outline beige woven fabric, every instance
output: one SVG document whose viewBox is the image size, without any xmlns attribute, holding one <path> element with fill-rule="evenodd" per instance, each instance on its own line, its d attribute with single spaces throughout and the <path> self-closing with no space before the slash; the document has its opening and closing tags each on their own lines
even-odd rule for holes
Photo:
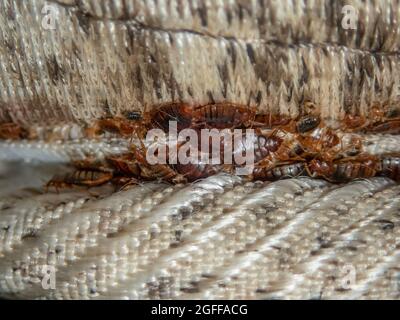
<svg viewBox="0 0 400 320">
<path fill-rule="evenodd" d="M 10 189 L 10 181 L 26 183 L 27 171 L 3 169 L 1 182 L 0 217 L 0 293 L 2 297 L 15 298 L 102 299 L 172 299 L 225 298 L 250 299 L 273 298 L 399 298 L 400 186 L 385 178 L 355 181 L 346 185 L 332 185 L 324 181 L 305 178 L 284 180 L 273 183 L 244 183 L 239 177 L 220 175 L 185 186 L 172 186 L 150 183 L 115 193 L 108 187 L 87 190 L 77 189 L 46 193 L 37 188 L 48 173 L 40 174 L 40 167 L 35 167 L 36 176 L 29 179 L 29 190 L 23 184 Z M 56 290 L 42 289 L 42 265 L 56 266 Z"/>
<path fill-rule="evenodd" d="M 366 115 L 372 106 L 388 106 L 398 111 L 400 107 L 400 63 L 399 56 L 400 12 L 398 1 L 367 0 L 339 0 L 328 2 L 323 0 L 247 1 L 174 0 L 170 1 L 134 0 L 2 0 L 0 4 L 0 57 L 0 122 L 11 120 L 22 124 L 53 125 L 63 122 L 77 122 L 90 123 L 98 117 L 121 114 L 125 111 L 149 109 L 162 102 L 179 101 L 200 104 L 216 101 L 229 101 L 257 106 L 262 111 L 271 111 L 297 116 L 306 100 L 317 104 L 323 117 L 337 119 L 346 112 L 358 112 Z M 350 4 L 358 11 L 358 30 L 342 29 L 343 7 Z M 52 11 L 55 30 L 45 28 Z"/>
</svg>

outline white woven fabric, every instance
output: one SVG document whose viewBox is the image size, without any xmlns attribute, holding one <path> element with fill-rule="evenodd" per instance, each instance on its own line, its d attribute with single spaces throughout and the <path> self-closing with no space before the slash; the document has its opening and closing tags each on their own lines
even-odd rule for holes
<svg viewBox="0 0 400 320">
<path fill-rule="evenodd" d="M 400 236 L 399 232 L 400 186 L 385 178 L 355 181 L 346 185 L 332 185 L 326 182 L 307 178 L 284 180 L 273 183 L 247 183 L 237 177 L 223 175 L 212 177 L 187 186 L 172 186 L 150 183 L 113 194 L 111 187 L 64 190 L 59 194 L 54 192 L 44 193 L 40 186 L 50 173 L 40 175 L 41 167 L 32 167 L 21 171 L 13 165 L 15 170 L 3 167 L 0 189 L 0 296 L 12 298 L 105 299 L 247 298 L 251 299 L 272 298 L 398 298 L 399 292 L 398 269 Z M 55 266 L 56 288 L 44 290 L 41 282 L 43 265 Z M 29 181 L 29 190 L 20 184 Z"/>
</svg>

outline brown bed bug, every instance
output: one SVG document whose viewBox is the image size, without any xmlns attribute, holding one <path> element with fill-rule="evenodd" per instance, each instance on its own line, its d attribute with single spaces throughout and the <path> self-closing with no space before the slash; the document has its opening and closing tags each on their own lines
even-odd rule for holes
<svg viewBox="0 0 400 320">
<path fill-rule="evenodd" d="M 167 164 L 149 164 L 146 159 L 146 150 L 144 146 L 140 148 L 133 145 L 131 147 L 131 151 L 134 157 L 138 162 L 140 170 L 140 178 L 144 180 L 160 180 L 172 183 L 186 183 L 187 179 L 183 175 L 179 174 L 176 170 L 166 163 Z"/>
<path fill-rule="evenodd" d="M 345 130 L 350 130 L 358 132 L 369 133 L 375 133 L 400 134 L 400 118 L 396 116 L 398 112 L 391 110 L 387 111 L 387 106 L 379 107 L 376 106 L 371 108 L 368 117 L 360 115 L 353 115 L 349 114 L 345 115 L 343 121 Z"/>
<path fill-rule="evenodd" d="M 175 184 L 182 183 L 186 183 L 187 179 L 181 174 L 180 174 L 170 166 L 166 164 L 155 164 L 150 166 L 146 165 L 141 166 L 141 173 L 140 177 L 144 180 L 160 180 L 171 183 Z"/>
<path fill-rule="evenodd" d="M 108 118 L 97 120 L 94 125 L 86 129 L 86 133 L 88 137 L 93 138 L 105 132 L 109 132 L 121 135 L 121 136 L 128 137 L 136 136 L 140 138 L 144 138 L 146 133 L 149 128 L 149 120 L 146 116 L 142 117 L 137 115 L 135 112 L 135 118 L 132 113 L 128 113 L 128 118 L 118 117 Z"/>
<path fill-rule="evenodd" d="M 255 108 L 229 103 L 217 103 L 197 107 L 194 109 L 192 127 L 197 128 L 214 128 L 218 129 L 231 128 L 242 128 L 251 126 L 255 119 Z"/>
<path fill-rule="evenodd" d="M 308 176 L 308 173 L 306 169 L 306 162 L 295 162 L 293 163 L 281 164 L 274 167 L 270 169 L 260 166 L 255 167 L 251 176 L 253 180 L 259 180 L 274 181 L 282 179 L 292 178 L 302 176 Z"/>
<path fill-rule="evenodd" d="M 280 127 L 288 125 L 293 120 L 289 117 L 288 117 L 281 115 L 269 113 L 264 113 L 266 114 L 256 114 L 254 118 L 254 122 L 252 124 L 253 127 L 257 127 L 270 128 Z"/>
<path fill-rule="evenodd" d="M 289 133 L 281 129 L 276 129 L 268 132 L 258 129 L 254 131 L 255 134 L 250 136 L 244 135 L 240 141 L 234 145 L 233 156 L 234 156 L 233 167 L 236 168 L 242 166 L 235 161 L 237 153 L 243 155 L 248 152 L 253 152 L 254 157 L 253 161 L 258 171 L 266 172 L 283 163 L 287 163 L 300 162 L 305 160 L 303 156 L 301 147 L 295 139 L 295 135 Z M 247 139 L 253 139 L 250 141 Z"/>
<path fill-rule="evenodd" d="M 92 187 L 99 186 L 111 181 L 113 177 L 113 173 L 109 172 L 90 170 L 77 170 L 72 173 L 69 173 L 61 177 L 60 176 L 56 176 L 52 179 L 46 184 L 46 189 L 53 187 L 58 191 L 58 189 L 76 186 Z"/>
<path fill-rule="evenodd" d="M 257 130 L 255 137 L 254 146 L 255 164 L 267 157 L 269 157 L 273 154 L 278 151 L 281 146 L 284 140 L 278 135 L 278 131 L 274 130 L 270 135 L 266 135 Z"/>
<path fill-rule="evenodd" d="M 75 168 L 74 172 L 65 174 L 64 176 L 59 176 L 57 175 L 46 184 L 46 188 L 55 187 L 57 191 L 62 188 L 77 186 L 93 187 L 101 185 L 111 181 L 114 176 L 114 170 L 105 163 L 92 158 L 86 158 L 88 159 L 73 161 L 71 165 Z"/>
<path fill-rule="evenodd" d="M 254 157 L 252 161 L 257 164 L 262 162 L 264 166 L 268 165 L 272 166 L 277 157 L 276 151 L 281 147 L 282 139 L 274 132 L 265 133 L 258 129 L 251 135 L 247 135 L 243 130 L 240 139 L 234 138 L 232 130 L 231 140 L 225 141 L 225 139 L 221 142 L 220 153 L 220 161 L 224 166 L 224 172 L 231 171 L 235 167 L 242 166 L 243 164 L 237 161 L 244 161 L 243 157 L 248 155 L 249 151 Z M 231 150 L 233 154 L 226 154 L 229 158 L 230 162 L 224 163 L 226 157 L 225 153 L 227 150 Z"/>
<path fill-rule="evenodd" d="M 19 125 L 14 123 L 2 123 L 4 124 L 0 124 L 0 139 L 6 139 L 15 140 L 24 139 L 28 137 L 29 135 L 28 131 L 23 128 Z"/>
<path fill-rule="evenodd" d="M 92 157 L 88 157 L 88 158 L 82 160 L 78 160 L 72 161 L 72 166 L 78 170 L 96 171 L 107 172 L 112 172 L 113 170 L 106 162 L 98 160 Z"/>
<path fill-rule="evenodd" d="M 380 156 L 381 158 L 381 166 L 380 175 L 388 177 L 396 181 L 400 181 L 400 154 L 385 154 Z"/>
<path fill-rule="evenodd" d="M 341 123 L 343 124 L 342 127 L 345 130 L 343 131 L 347 131 L 349 130 L 353 131 L 358 128 L 360 128 L 364 126 L 366 122 L 366 118 L 362 116 L 358 115 L 346 114 L 342 120 Z"/>
<path fill-rule="evenodd" d="M 111 156 L 106 157 L 106 160 L 110 166 L 114 169 L 115 175 L 129 176 L 138 177 L 140 174 L 140 167 L 138 162 L 131 153 L 126 153 L 126 154 Z"/>
<path fill-rule="evenodd" d="M 361 131 L 365 133 L 378 133 L 395 134 L 399 134 L 400 132 L 400 119 L 394 119 L 392 120 L 388 120 L 384 122 L 378 123 L 373 124 L 362 128 Z"/>
<path fill-rule="evenodd" d="M 111 181 L 113 185 L 117 186 L 117 190 L 120 191 L 126 190 L 127 188 L 131 186 L 135 186 L 140 184 L 140 180 L 138 178 L 126 176 L 115 176 Z"/>
<path fill-rule="evenodd" d="M 177 125 L 177 130 L 180 131 L 191 126 L 192 122 L 193 112 L 193 106 L 185 103 L 167 103 L 169 104 L 164 104 L 155 108 L 153 111 L 149 112 L 149 116 L 150 122 L 153 127 L 162 129 L 166 132 L 169 131 L 169 121 L 176 121 Z"/>
<path fill-rule="evenodd" d="M 211 176 L 223 171 L 224 165 L 215 165 L 203 162 L 200 160 L 195 163 L 182 164 L 178 163 L 179 164 L 174 165 L 175 170 L 181 175 L 189 182 L 191 182 Z"/>
<path fill-rule="evenodd" d="M 314 157 L 323 153 L 327 157 L 330 153 L 330 157 L 334 157 L 334 156 L 338 151 L 336 147 L 339 145 L 341 140 L 337 134 L 333 132 L 333 129 L 326 127 L 318 127 L 309 133 L 305 134 L 298 134 L 295 141 L 298 141 L 304 151 L 304 154 L 308 156 Z"/>
<path fill-rule="evenodd" d="M 359 178 L 368 178 L 376 176 L 380 171 L 380 162 L 378 157 L 366 154 L 362 154 L 354 157 L 345 158 L 333 161 L 329 161 L 318 159 L 311 160 L 307 167 L 310 176 L 322 178 L 332 182 L 345 182 Z"/>
</svg>

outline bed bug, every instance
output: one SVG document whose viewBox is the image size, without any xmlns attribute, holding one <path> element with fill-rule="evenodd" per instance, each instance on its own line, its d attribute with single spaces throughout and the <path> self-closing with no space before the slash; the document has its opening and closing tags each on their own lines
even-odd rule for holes
<svg viewBox="0 0 400 320">
<path fill-rule="evenodd" d="M 145 165 L 141 166 L 141 173 L 140 178 L 147 180 L 160 180 L 176 184 L 179 183 L 186 183 L 187 179 L 183 175 L 179 173 L 167 164 L 156 164 L 151 166 Z"/>
<path fill-rule="evenodd" d="M 340 139 L 337 134 L 335 134 L 331 128 L 327 127 L 320 128 L 318 127 L 311 132 L 307 134 L 301 134 L 297 135 L 296 139 L 299 143 L 304 151 L 304 154 L 308 156 L 314 157 L 323 153 L 324 153 L 326 158 L 330 153 L 330 157 L 337 153 L 336 147 L 340 144 Z"/>
<path fill-rule="evenodd" d="M 306 169 L 306 162 L 295 162 L 293 163 L 281 164 L 274 167 L 270 169 L 267 169 L 263 167 L 257 166 L 255 167 L 251 176 L 253 180 L 261 180 L 274 181 L 282 179 L 303 176 L 308 176 L 308 173 Z"/>
<path fill-rule="evenodd" d="M 242 161 L 244 156 L 245 156 L 250 152 L 254 156 L 253 161 L 255 164 L 262 162 L 264 166 L 269 165 L 273 165 L 276 156 L 275 152 L 280 148 L 283 140 L 277 135 L 278 131 L 274 131 L 271 133 L 266 133 L 258 129 L 251 135 L 247 135 L 244 131 L 238 140 L 236 137 L 233 141 L 223 141 L 221 148 L 221 158 L 225 158 L 225 149 L 232 151 L 231 160 L 234 167 L 242 165 L 236 161 Z M 231 139 L 234 138 L 232 134 Z M 230 144 L 228 149 L 228 143 Z"/>
<path fill-rule="evenodd" d="M 128 153 L 125 154 L 106 157 L 106 160 L 110 166 L 114 169 L 116 175 L 130 176 L 137 177 L 140 175 L 140 169 L 138 161 L 134 158 L 132 154 Z"/>
<path fill-rule="evenodd" d="M 273 153 L 278 151 L 281 146 L 283 142 L 283 138 L 279 137 L 278 131 L 276 130 L 269 135 L 262 134 L 260 131 L 256 131 L 254 145 L 255 163 L 259 162 L 269 156 Z"/>
<path fill-rule="evenodd" d="M 375 123 L 380 122 L 381 122 L 384 116 L 384 113 L 379 108 L 373 107 L 371 109 L 368 119 L 366 116 L 357 114 L 346 114 L 343 118 L 341 122 L 343 123 L 343 127 L 345 131 L 349 130 L 354 131 L 360 131 Z"/>
<path fill-rule="evenodd" d="M 244 134 L 242 138 L 234 147 L 234 159 L 233 164 L 235 168 L 242 165 L 235 161 L 237 153 L 243 155 L 248 152 L 253 152 L 254 157 L 253 162 L 257 168 L 259 168 L 265 172 L 282 163 L 298 161 L 300 162 L 305 160 L 302 156 L 303 151 L 295 139 L 295 135 L 292 134 L 280 129 L 276 129 L 269 133 L 256 129 L 254 135 L 248 136 Z"/>
<path fill-rule="evenodd" d="M 154 163 L 156 164 L 149 164 L 146 159 L 146 151 L 144 145 L 140 149 L 132 144 L 131 148 L 132 156 L 138 161 L 138 165 L 140 170 L 139 177 L 145 180 L 162 180 L 167 182 L 176 183 L 184 183 L 188 181 L 183 175 L 178 173 L 176 170 L 166 163 L 164 164 Z"/>
<path fill-rule="evenodd" d="M 307 116 L 303 116 L 299 118 L 295 121 L 296 125 L 296 132 L 300 133 L 304 133 L 312 130 L 318 127 L 321 121 L 320 116 L 308 115 Z"/>
<path fill-rule="evenodd" d="M 349 129 L 353 131 L 367 133 L 377 133 L 398 134 L 400 131 L 400 118 L 398 117 L 392 118 L 398 114 L 392 110 L 390 111 L 386 111 L 387 107 L 386 106 L 380 107 L 374 106 L 376 107 L 372 107 L 367 117 L 359 115 L 345 115 L 343 122 L 345 129 Z"/>
<path fill-rule="evenodd" d="M 113 170 L 112 169 L 106 162 L 98 160 L 92 157 L 89 157 L 82 160 L 78 160 L 72 161 L 72 165 L 75 169 L 79 170 L 96 171 L 106 172 L 110 172 Z"/>
<path fill-rule="evenodd" d="M 138 120 L 130 120 L 125 118 L 119 117 L 115 117 L 113 118 L 108 118 L 97 120 L 94 125 L 86 129 L 87 135 L 91 138 L 95 137 L 105 132 L 109 132 L 113 133 L 118 134 L 125 137 L 131 137 L 135 135 L 141 138 L 144 137 L 148 129 L 147 117 L 145 118 L 141 118 Z"/>
<path fill-rule="evenodd" d="M 176 171 L 185 178 L 188 182 L 192 182 L 201 179 L 217 174 L 217 173 L 222 171 L 222 166 L 217 165 L 203 164 L 199 163 L 195 164 L 190 163 L 188 164 L 177 164 L 175 167 Z"/>
<path fill-rule="evenodd" d="M 185 164 L 179 163 L 174 165 L 174 169 L 188 181 L 191 182 L 211 176 L 223 171 L 224 165 L 220 164 L 219 165 L 211 164 L 200 159 L 194 163 L 189 163 Z"/>
<path fill-rule="evenodd" d="M 392 119 L 394 120 L 389 120 L 384 122 L 372 124 L 362 128 L 360 131 L 364 133 L 378 133 L 395 134 L 399 134 L 400 132 L 400 119 Z"/>
<path fill-rule="evenodd" d="M 293 120 L 289 117 L 284 116 L 270 113 L 265 113 L 267 114 L 256 114 L 254 118 L 254 122 L 252 124 L 253 127 L 257 127 L 272 128 L 280 126 L 280 127 L 284 126 L 288 124 Z"/>
<path fill-rule="evenodd" d="M 68 173 L 63 176 L 56 176 L 46 184 L 46 187 L 55 187 L 57 190 L 61 188 L 76 186 L 81 186 L 92 187 L 101 185 L 106 183 L 110 181 L 114 176 L 114 172 L 113 168 L 109 166 L 105 163 L 97 160 L 93 158 L 88 158 L 81 160 L 73 161 L 72 165 L 75 169 L 75 171 L 71 173 Z"/>
<path fill-rule="evenodd" d="M 154 127 L 160 128 L 166 132 L 169 131 L 169 121 L 176 121 L 178 131 L 182 130 L 191 126 L 193 114 L 193 106 L 185 103 L 169 103 L 157 107 L 157 108 L 149 113 L 150 124 Z"/>
<path fill-rule="evenodd" d="M 381 164 L 380 175 L 388 177 L 396 181 L 400 181 L 400 154 L 388 154 L 384 155 L 381 155 Z"/>
<path fill-rule="evenodd" d="M 342 120 L 341 123 L 343 124 L 342 128 L 343 126 L 344 131 L 352 130 L 363 127 L 364 126 L 366 122 L 366 118 L 362 116 L 349 114 L 346 114 Z"/>
<path fill-rule="evenodd" d="M 214 104 L 210 104 L 194 108 L 192 127 L 197 128 L 203 127 L 208 128 L 224 129 L 225 128 L 236 128 L 249 127 L 254 122 L 255 116 L 255 109 L 250 107 L 228 103 L 218 103 Z"/>
<path fill-rule="evenodd" d="M 77 170 L 72 173 L 69 173 L 61 177 L 60 176 L 56 176 L 52 179 L 46 184 L 46 188 L 55 187 L 57 191 L 62 188 L 77 186 L 93 187 L 102 185 L 112 180 L 113 176 L 113 172 L 109 172 L 90 170 Z"/>
<path fill-rule="evenodd" d="M 345 182 L 359 178 L 368 178 L 376 176 L 380 171 L 380 163 L 379 158 L 371 155 L 365 154 L 333 161 L 328 161 L 320 159 L 314 159 L 306 166 L 310 176 L 323 178 L 332 182 Z"/>
<path fill-rule="evenodd" d="M 14 123 L 2 123 L 4 124 L 0 124 L 0 139 L 8 139 L 13 140 L 24 139 L 28 137 L 28 131 L 23 128 L 19 125 Z"/>
<path fill-rule="evenodd" d="M 137 178 L 133 177 L 119 176 L 115 176 L 111 181 L 114 186 L 115 184 L 118 188 L 118 191 L 122 191 L 127 189 L 128 187 L 138 185 L 140 182 L 141 181 Z"/>
</svg>

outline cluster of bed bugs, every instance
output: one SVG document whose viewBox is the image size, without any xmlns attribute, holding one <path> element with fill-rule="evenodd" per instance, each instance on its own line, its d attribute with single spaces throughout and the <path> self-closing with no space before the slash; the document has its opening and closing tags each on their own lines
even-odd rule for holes
<svg viewBox="0 0 400 320">
<path fill-rule="evenodd" d="M 400 118 L 397 111 L 389 110 L 388 112 L 385 108 L 375 107 L 375 106 L 371 108 L 369 117 L 362 116 L 358 115 L 347 114 L 343 119 L 344 129 L 357 132 L 368 133 L 379 133 L 396 134 L 400 134 Z"/>
<path fill-rule="evenodd" d="M 170 103 L 159 106 L 148 112 L 130 112 L 122 116 L 99 119 L 86 130 L 87 136 L 95 139 L 107 131 L 131 140 L 140 141 L 139 145 L 132 142 L 127 153 L 107 157 L 103 160 L 89 159 L 72 163 L 76 171 L 65 176 L 53 178 L 46 186 L 57 188 L 72 186 L 83 186 L 88 187 L 97 186 L 110 182 L 119 186 L 127 186 L 147 180 L 161 180 L 172 183 L 182 183 L 195 181 L 221 172 L 234 173 L 242 164 L 237 162 L 213 164 L 200 160 L 195 163 L 168 162 L 164 164 L 149 164 L 146 157 L 146 147 L 143 141 L 150 129 L 160 129 L 164 132 L 168 132 L 171 120 L 176 122 L 176 130 L 180 132 L 185 129 L 192 129 L 199 133 L 201 129 L 238 130 L 254 129 L 254 135 L 249 138 L 243 134 L 243 142 L 235 147 L 234 153 L 245 153 L 250 145 L 254 151 L 254 169 L 245 177 L 250 180 L 275 180 L 299 176 L 308 176 L 325 179 L 332 182 L 344 182 L 359 178 L 366 178 L 381 175 L 400 181 L 400 154 L 387 154 L 376 156 L 364 153 L 360 139 L 356 138 L 348 145 L 344 145 L 340 135 L 322 121 L 317 113 L 310 107 L 307 112 L 295 118 L 272 114 L 258 114 L 255 108 L 231 103 L 218 103 L 196 106 L 184 103 Z M 367 117 L 348 115 L 344 116 L 342 131 L 369 133 L 400 133 L 400 117 L 392 116 L 377 108 L 372 108 L 371 115 Z M 22 139 L 28 137 L 28 131 L 17 125 L 7 123 L 0 126 L 0 139 Z M 222 139 L 220 148 L 222 155 L 227 146 Z M 176 142 L 179 151 L 183 143 Z"/>
<path fill-rule="evenodd" d="M 0 139 L 6 139 L 15 140 L 24 139 L 28 137 L 29 136 L 29 132 L 21 126 L 17 124 L 10 122 L 6 123 L 0 124 Z"/>
<path fill-rule="evenodd" d="M 167 132 L 171 121 L 176 121 L 178 131 L 190 128 L 196 130 L 205 129 L 254 129 L 255 134 L 250 141 L 241 144 L 235 151 L 241 153 L 246 151 L 247 146 L 252 145 L 254 152 L 254 170 L 245 177 L 250 180 L 266 180 L 270 181 L 299 176 L 307 176 L 325 179 L 332 182 L 344 182 L 359 178 L 367 178 L 380 175 L 400 181 L 400 154 L 387 154 L 376 156 L 363 152 L 361 140 L 355 139 L 350 146 L 344 146 L 338 134 L 324 123 L 316 113 L 303 114 L 294 119 L 270 114 L 257 114 L 255 108 L 227 103 L 212 104 L 201 106 L 193 106 L 183 103 L 171 103 L 159 106 L 152 111 L 143 113 L 131 112 L 122 117 L 117 117 L 98 120 L 95 124 L 87 129 L 88 136 L 95 138 L 105 132 L 112 132 L 121 136 L 142 139 L 150 129 L 157 128 Z M 74 163 L 77 171 L 64 177 L 56 177 L 46 185 L 58 188 L 75 185 L 91 187 L 110 182 L 123 187 L 147 180 L 161 180 L 175 184 L 195 181 L 221 172 L 234 173 L 234 169 L 242 165 L 235 162 L 215 164 L 199 161 L 195 163 L 149 164 L 146 159 L 146 148 L 142 142 L 140 145 L 132 144 L 128 153 L 106 157 L 102 162 L 90 159 Z M 347 115 L 343 120 L 344 125 L 348 131 L 399 133 L 400 118 L 385 119 L 383 114 L 375 110 L 371 119 Z M 221 153 L 225 150 L 222 142 Z"/>
</svg>

